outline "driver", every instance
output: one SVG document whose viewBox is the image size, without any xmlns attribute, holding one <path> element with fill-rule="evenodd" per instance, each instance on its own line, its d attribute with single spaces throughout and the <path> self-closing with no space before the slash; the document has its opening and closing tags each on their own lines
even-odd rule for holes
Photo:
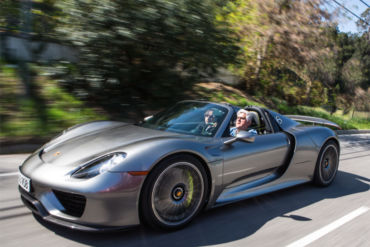
<svg viewBox="0 0 370 247">
<path fill-rule="evenodd" d="M 231 128 L 230 131 L 230 136 L 236 136 L 237 133 L 242 130 L 245 131 L 247 131 L 253 134 L 253 135 L 257 135 L 257 134 L 256 130 L 252 129 L 250 129 L 250 126 L 252 122 L 253 116 L 246 110 L 242 109 L 238 111 L 237 116 L 236 127 Z"/>
<path fill-rule="evenodd" d="M 217 118 L 214 114 L 214 110 L 213 109 L 209 109 L 205 112 L 204 117 L 204 123 L 198 125 L 192 132 L 195 133 L 199 133 L 203 134 L 208 133 L 206 134 L 211 134 L 214 129 L 216 128 L 217 124 Z"/>
</svg>

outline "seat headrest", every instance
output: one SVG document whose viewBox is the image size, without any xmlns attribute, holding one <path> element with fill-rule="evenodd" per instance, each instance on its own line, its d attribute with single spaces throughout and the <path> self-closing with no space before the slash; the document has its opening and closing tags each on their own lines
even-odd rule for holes
<svg viewBox="0 0 370 247">
<path fill-rule="evenodd" d="M 250 112 L 248 113 L 252 115 L 255 122 L 259 127 L 260 123 L 259 118 L 257 113 L 252 111 L 248 111 Z"/>
</svg>

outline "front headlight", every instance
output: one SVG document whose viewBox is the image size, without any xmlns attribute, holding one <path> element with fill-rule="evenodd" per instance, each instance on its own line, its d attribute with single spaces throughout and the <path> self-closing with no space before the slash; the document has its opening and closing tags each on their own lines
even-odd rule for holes
<svg viewBox="0 0 370 247">
<path fill-rule="evenodd" d="M 105 172 L 111 168 L 119 164 L 125 159 L 126 155 L 126 153 L 113 153 L 104 156 L 85 165 L 72 174 L 71 177 L 76 178 L 91 178 Z"/>
</svg>

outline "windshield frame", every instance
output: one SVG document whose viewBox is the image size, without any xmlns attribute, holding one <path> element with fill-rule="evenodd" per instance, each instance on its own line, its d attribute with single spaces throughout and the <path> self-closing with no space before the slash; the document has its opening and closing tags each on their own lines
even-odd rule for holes
<svg viewBox="0 0 370 247">
<path fill-rule="evenodd" d="M 188 100 L 184 101 L 180 101 L 175 104 L 189 102 L 194 102 L 207 104 L 211 104 L 221 106 L 227 109 L 228 110 L 227 114 L 224 119 L 222 124 L 221 125 L 218 129 L 214 136 L 205 136 L 199 135 L 201 137 L 216 138 L 221 138 L 225 130 L 225 129 L 228 125 L 234 112 L 234 110 L 231 106 L 230 104 L 224 103 L 218 103 L 206 101 Z M 174 133 L 182 135 L 188 135 L 175 132 L 172 133 Z M 195 136 L 199 136 L 197 135 L 195 135 Z M 162 130 L 157 130 L 160 131 Z"/>
</svg>

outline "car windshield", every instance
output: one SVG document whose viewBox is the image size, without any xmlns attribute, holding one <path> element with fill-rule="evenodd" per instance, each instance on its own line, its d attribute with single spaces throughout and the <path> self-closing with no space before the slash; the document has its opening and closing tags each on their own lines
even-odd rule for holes
<svg viewBox="0 0 370 247">
<path fill-rule="evenodd" d="M 173 106 L 155 115 L 140 126 L 147 128 L 176 133 L 193 135 L 214 137 L 228 113 L 228 109 L 222 106 L 210 103 L 198 102 L 179 102 Z"/>
</svg>

